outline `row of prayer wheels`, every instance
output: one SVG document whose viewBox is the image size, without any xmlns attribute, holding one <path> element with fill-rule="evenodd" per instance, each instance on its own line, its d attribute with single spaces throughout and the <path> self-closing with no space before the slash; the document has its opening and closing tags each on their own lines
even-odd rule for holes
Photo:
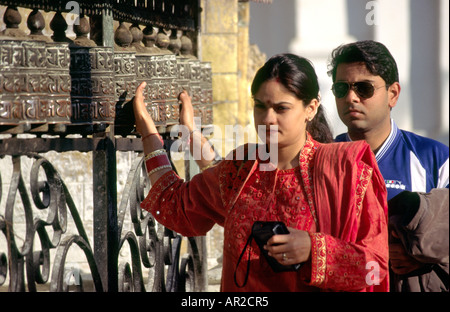
<svg viewBox="0 0 450 312">
<path fill-rule="evenodd" d="M 57 42 L 43 35 L 35 36 L 15 34 L 8 28 L 0 34 L 0 126 L 15 126 L 23 123 L 36 124 L 72 124 L 70 125 L 132 123 L 126 115 L 126 106 L 134 95 L 137 86 L 143 81 L 147 81 L 147 87 L 144 93 L 149 111 L 157 126 L 163 128 L 179 123 L 179 108 L 178 95 L 184 88 L 191 95 L 195 116 L 201 118 L 202 125 L 212 124 L 212 77 L 211 64 L 199 60 L 191 54 L 180 54 L 179 49 L 170 51 L 168 48 L 170 40 L 162 29 L 157 35 L 163 39 L 148 48 L 141 44 L 138 48 L 132 46 L 130 42 L 123 43 L 118 35 L 115 48 L 96 46 L 86 35 L 86 18 L 82 17 L 79 29 L 74 27 L 77 36 L 76 40 L 62 40 Z M 137 25 L 133 25 L 132 36 L 140 36 L 142 32 Z M 122 23 L 115 33 L 125 31 Z"/>
</svg>

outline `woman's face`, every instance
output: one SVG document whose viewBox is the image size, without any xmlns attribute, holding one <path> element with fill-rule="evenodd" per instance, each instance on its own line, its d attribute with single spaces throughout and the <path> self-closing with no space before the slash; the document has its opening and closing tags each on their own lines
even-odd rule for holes
<svg viewBox="0 0 450 312">
<path fill-rule="evenodd" d="M 306 131 L 306 126 L 308 118 L 313 118 L 319 105 L 316 99 L 305 107 L 303 101 L 297 98 L 294 94 L 290 92 L 280 83 L 275 79 L 264 82 L 254 96 L 254 117 L 256 130 L 262 141 L 268 144 L 273 143 L 270 139 L 270 134 L 274 139 L 274 135 L 278 135 L 278 147 L 284 147 L 294 145 L 298 145 L 300 149 L 305 141 Z M 264 133 L 260 130 L 258 126 L 264 126 Z M 275 129 L 269 126 L 276 126 Z"/>
</svg>

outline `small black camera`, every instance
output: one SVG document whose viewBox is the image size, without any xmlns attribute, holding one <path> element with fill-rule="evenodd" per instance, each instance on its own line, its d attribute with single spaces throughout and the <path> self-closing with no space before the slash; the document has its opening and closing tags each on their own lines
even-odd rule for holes
<svg viewBox="0 0 450 312">
<path fill-rule="evenodd" d="M 252 231 L 252 235 L 260 249 L 261 252 L 264 256 L 273 270 L 274 272 L 297 271 L 301 266 L 301 264 L 289 265 L 283 265 L 274 258 L 268 255 L 268 251 L 264 249 L 264 244 L 265 246 L 267 242 L 273 235 L 286 234 L 290 234 L 287 228 L 283 222 L 275 221 L 257 221 L 253 224 Z"/>
</svg>

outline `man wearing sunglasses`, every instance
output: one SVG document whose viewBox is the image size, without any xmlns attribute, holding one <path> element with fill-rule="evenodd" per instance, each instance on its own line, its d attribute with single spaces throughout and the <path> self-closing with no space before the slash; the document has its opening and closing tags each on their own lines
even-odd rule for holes
<svg viewBox="0 0 450 312">
<path fill-rule="evenodd" d="M 399 129 L 391 117 L 391 110 L 396 106 L 401 90 L 396 62 L 387 48 L 381 43 L 369 40 L 340 46 L 333 51 L 329 73 L 333 80 L 332 90 L 335 97 L 339 117 L 347 127 L 348 132 L 337 136 L 336 141 L 366 140 L 374 153 L 387 187 L 389 204 L 389 215 L 391 230 L 390 236 L 391 291 L 448 291 L 449 268 L 448 217 L 449 155 L 449 148 L 440 142 Z M 446 209 L 442 207 L 442 201 L 446 201 Z"/>
</svg>

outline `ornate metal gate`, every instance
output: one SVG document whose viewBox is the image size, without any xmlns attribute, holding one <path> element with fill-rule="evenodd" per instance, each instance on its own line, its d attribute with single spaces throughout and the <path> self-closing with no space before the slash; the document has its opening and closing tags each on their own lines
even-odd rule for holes
<svg viewBox="0 0 450 312">
<path fill-rule="evenodd" d="M 14 1 L 0 0 L 0 4 L 7 6 L 3 18 L 7 28 L 0 33 L 0 156 L 11 158 L 12 179 L 8 190 L 4 190 L 0 168 L 0 208 L 0 230 L 7 243 L 6 250 L 0 250 L 0 286 L 8 282 L 10 291 L 38 291 L 38 285 L 48 284 L 51 291 L 84 291 L 86 281 L 66 269 L 67 257 L 71 247 L 77 245 L 85 255 L 95 291 L 204 291 L 206 286 L 206 251 L 204 238 L 184 238 L 157 223 L 151 215 L 141 210 L 139 205 L 150 187 L 141 155 L 132 163 L 123 193 L 117 194 L 116 152 L 136 151 L 142 154 L 142 143 L 134 128 L 130 100 L 139 81 L 149 81 L 145 97 L 151 101 L 149 110 L 157 124 L 168 152 L 175 138 L 169 136 L 170 128 L 178 122 L 178 94 L 183 87 L 190 90 L 197 115 L 207 124 L 212 123 L 211 109 L 212 99 L 210 64 L 201 62 L 194 56 L 199 25 L 199 0 L 147 0 L 82 1 L 22 0 L 20 6 L 31 10 L 26 23 L 31 33 L 27 34 L 18 28 L 22 18 Z M 43 154 L 49 151 L 61 152 L 75 151 L 92 153 L 93 190 L 94 194 L 93 237 L 89 238 L 74 201 L 61 175 Z M 18 209 L 23 209 L 25 228 L 24 241 L 17 240 L 14 219 Z M 68 13 L 74 13 L 78 19 L 73 28 L 76 37 L 73 41 L 66 36 Z M 42 34 L 45 24 L 42 11 L 55 13 L 49 27 L 54 31 L 50 38 Z M 32 159 L 29 185 L 25 185 L 23 161 Z M 130 249 L 131 261 L 120 263 L 119 254 L 125 244 Z M 77 234 L 66 234 L 68 217 L 74 220 Z M 123 223 L 129 213 L 134 230 L 124 230 Z M 189 253 L 181 257 L 182 241 L 187 241 Z M 113 21 L 121 23 L 114 32 Z M 71 278 L 77 278 L 76 283 L 69 283 Z M 149 273 L 144 277 L 143 269 Z"/>
</svg>

